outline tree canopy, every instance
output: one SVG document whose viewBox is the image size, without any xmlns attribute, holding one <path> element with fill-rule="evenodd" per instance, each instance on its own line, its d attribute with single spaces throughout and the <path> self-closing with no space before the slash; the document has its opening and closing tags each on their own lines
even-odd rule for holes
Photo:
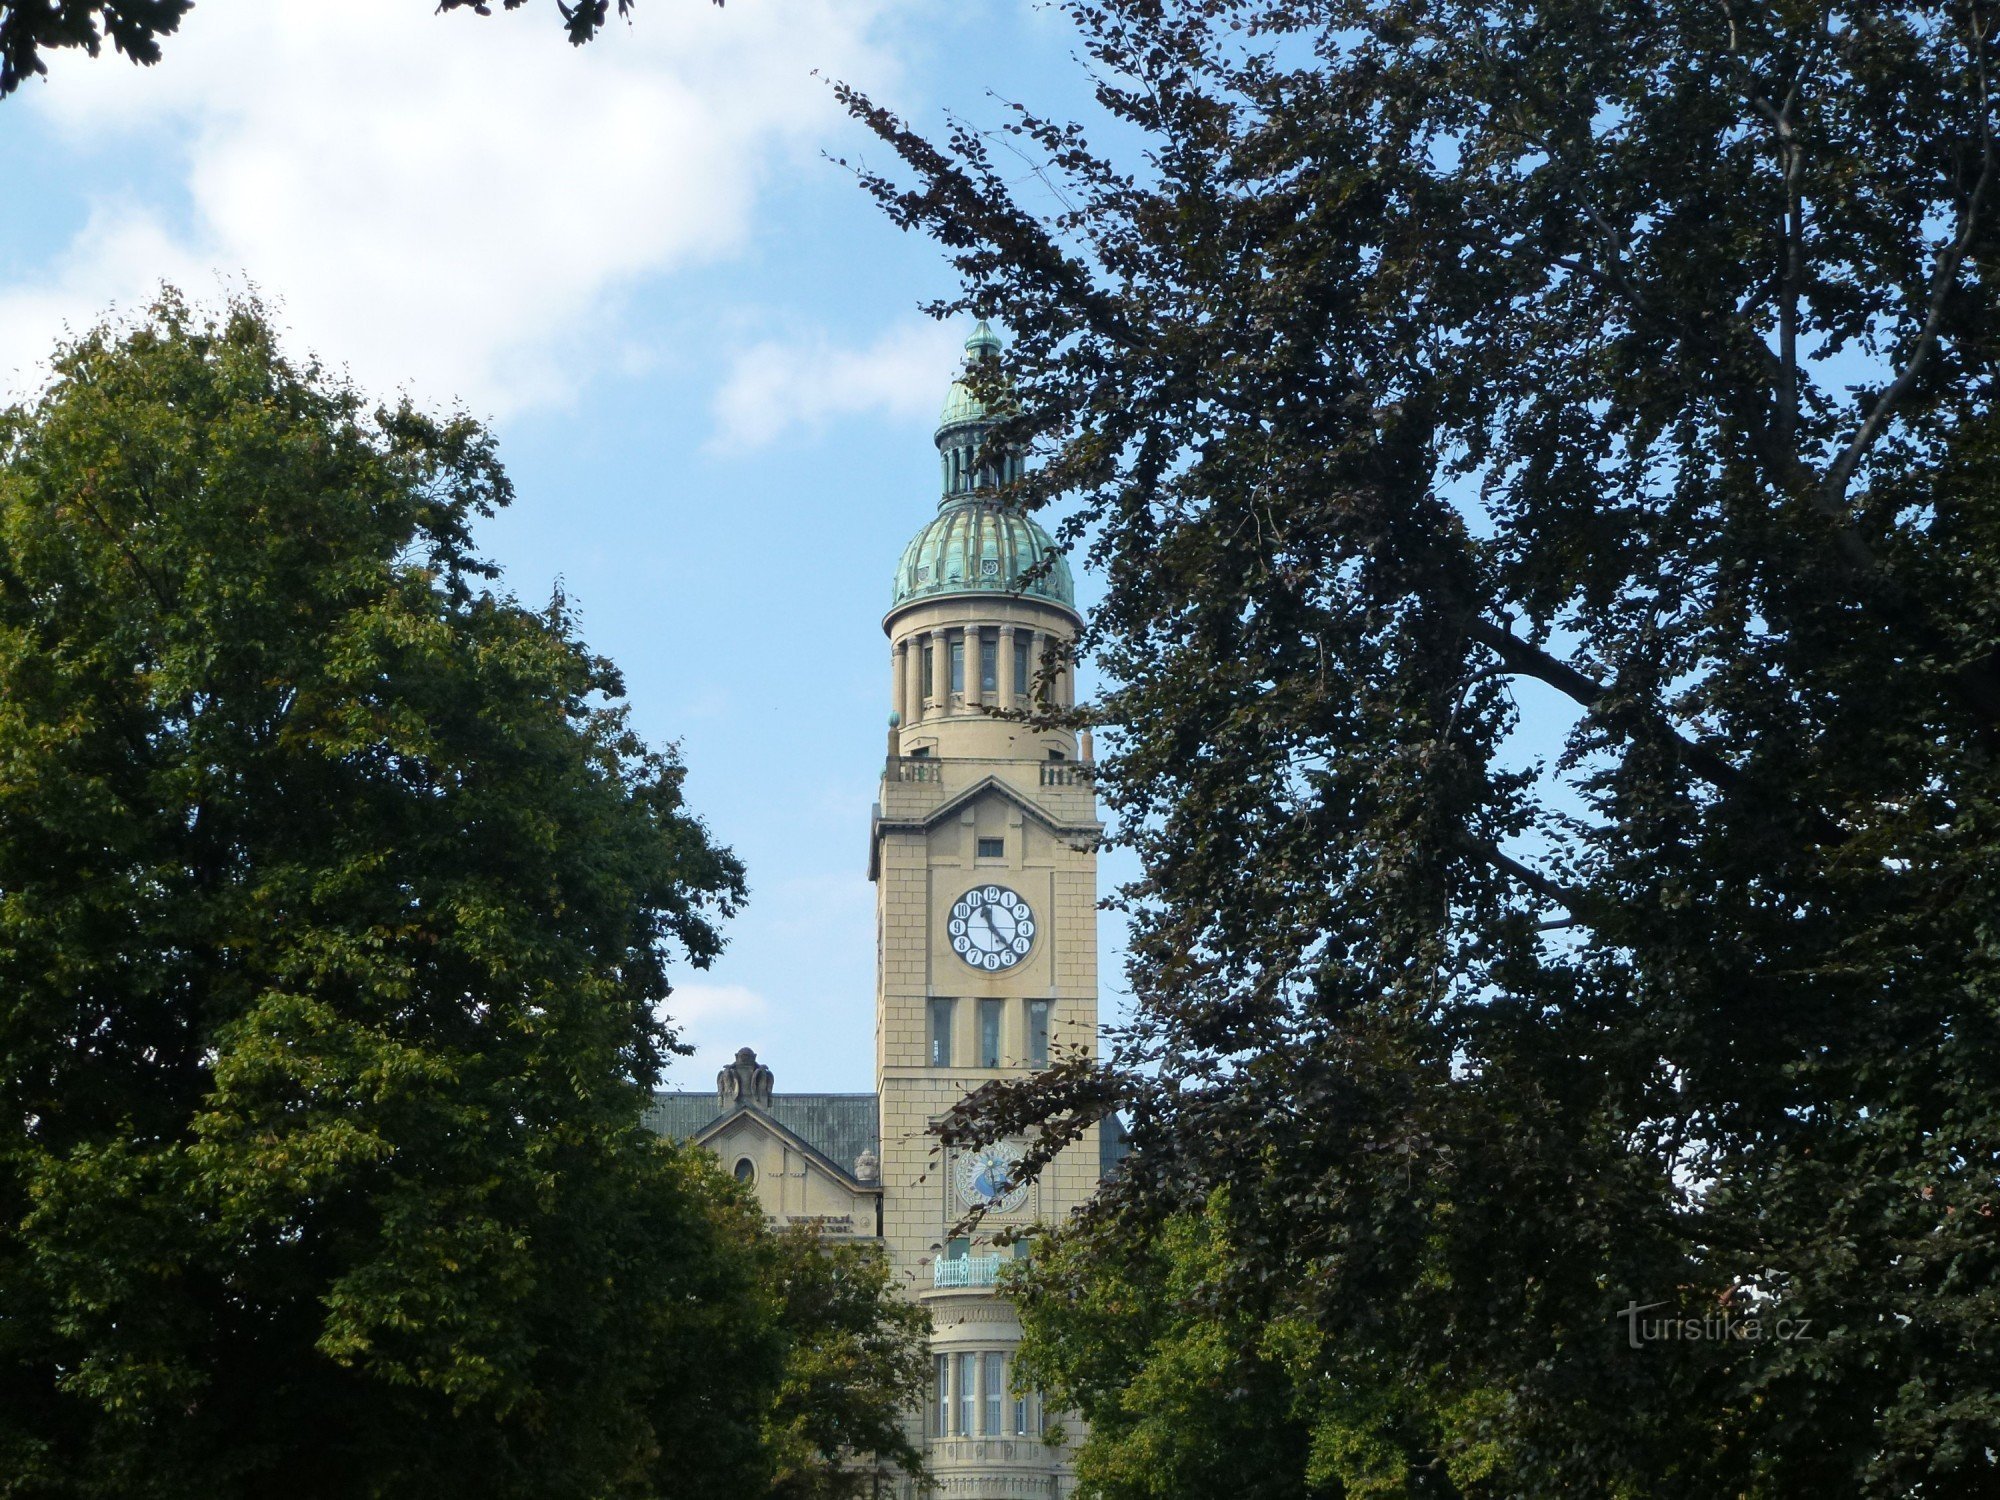
<svg viewBox="0 0 2000 1500">
<path fill-rule="evenodd" d="M 1210 1214 L 1228 1247 L 1206 1282 L 1222 1335 L 1267 1301 L 1321 1341 L 1287 1376 L 1371 1412 L 1411 1477 L 1477 1494 L 1991 1493 L 1999 1483 L 2000 1001 L 1993 922 L 2000 851 L 2000 531 L 1996 533 L 1994 7 L 1976 4 L 1457 3 L 1453 0 L 1108 0 L 1070 5 L 1106 120 L 1089 126 L 1017 110 L 995 131 L 957 122 L 935 143 L 859 93 L 843 95 L 897 163 L 861 174 L 897 224 L 935 235 L 960 268 L 963 309 L 1008 320 L 1015 439 L 1040 452 L 1017 503 L 1070 502 L 1065 532 L 1107 579 L 1082 644 L 1108 671 L 1100 786 L 1145 869 L 1129 892 L 1136 1018 L 1108 1059 L 981 1095 L 948 1126 L 961 1136 L 1040 1127 L 1047 1151 L 1117 1101 L 1132 1113 L 1134 1154 L 1078 1232 L 1113 1279 L 1132 1274 L 1105 1246 Z"/>
<path fill-rule="evenodd" d="M 75 47 L 96 58 L 106 42 L 136 64 L 149 65 L 160 61 L 162 39 L 173 36 L 194 4 L 194 0 L 0 0 L 0 99 L 14 91 L 26 78 L 47 74 L 46 52 Z M 571 44 L 580 46 L 594 38 L 610 20 L 611 0 L 555 0 L 554 7 Z M 480 17 L 492 14 L 491 0 L 436 0 L 435 11 L 469 10 Z M 615 0 L 618 16 L 630 16 L 636 0 Z M 530 0 L 501 0 L 502 9 L 513 12 Z"/>
<path fill-rule="evenodd" d="M 0 1493 L 12 1497 L 733 1495 L 835 1456 L 790 1423 L 784 1395 L 872 1338 L 840 1440 L 873 1435 L 871 1397 L 888 1400 L 901 1310 L 844 1257 L 819 1264 L 767 1236 L 754 1202 L 700 1151 L 656 1139 L 639 1120 L 674 1034 L 662 1015 L 672 957 L 706 966 L 744 889 L 741 867 L 682 805 L 682 767 L 630 728 L 616 670 L 579 641 L 565 600 L 532 610 L 496 590 L 469 528 L 512 496 L 489 435 L 470 419 L 368 405 L 318 366 L 286 359 L 256 304 L 204 316 L 170 295 L 132 327 L 93 330 L 59 350 L 47 390 L 0 415 L 0 1266 Z"/>
<path fill-rule="evenodd" d="M 784 1325 L 791 1333 L 784 1378 L 768 1420 L 775 1467 L 768 1492 L 776 1500 L 874 1500 L 886 1476 L 921 1473 L 924 1456 L 910 1434 L 909 1414 L 921 1408 L 930 1375 L 929 1311 L 901 1296 L 892 1283 L 889 1263 L 877 1245 L 824 1242 L 816 1233 L 794 1226 L 773 1236 L 775 1276 Z"/>
</svg>

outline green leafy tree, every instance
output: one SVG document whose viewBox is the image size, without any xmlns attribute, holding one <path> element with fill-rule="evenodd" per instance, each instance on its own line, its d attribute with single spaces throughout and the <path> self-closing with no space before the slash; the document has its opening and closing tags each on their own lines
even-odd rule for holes
<svg viewBox="0 0 2000 1500">
<path fill-rule="evenodd" d="M 161 39 L 173 35 L 194 5 L 194 0 L 0 0 L 0 99 L 12 92 L 27 78 L 47 73 L 46 52 L 75 47 L 96 58 L 106 42 L 136 64 L 150 65 L 161 60 Z M 611 0 L 555 0 L 554 7 L 573 46 L 592 40 L 610 20 Z M 436 0 L 436 11 L 468 9 L 481 17 L 492 14 L 491 0 Z M 616 0 L 617 15 L 628 18 L 636 0 Z M 501 0 L 503 10 L 513 11 L 529 0 Z"/>
<path fill-rule="evenodd" d="M 928 1312 L 899 1295 L 891 1283 L 888 1263 L 876 1245 L 826 1242 L 815 1232 L 795 1226 L 771 1237 L 772 1284 L 779 1299 L 781 1323 L 789 1335 L 784 1376 L 769 1418 L 769 1442 L 776 1466 L 770 1494 L 783 1500 L 834 1500 L 879 1494 L 892 1474 L 921 1475 L 922 1454 L 909 1433 L 908 1415 L 921 1407 L 930 1366 Z"/>
<path fill-rule="evenodd" d="M 1011 1273 L 1008 1289 L 1021 1309 L 1023 1329 L 1016 1376 L 1040 1390 L 1048 1408 L 1080 1415 L 1090 1434 L 1077 1459 L 1080 1493 L 1103 1500 L 1141 1500 L 1206 1493 L 1270 1500 L 1338 1493 L 1308 1483 L 1310 1439 L 1295 1388 L 1272 1350 L 1283 1323 L 1247 1299 L 1222 1299 L 1234 1263 L 1226 1228 L 1226 1197 L 1218 1193 L 1216 1203 L 1166 1221 L 1156 1236 L 1100 1236 L 1095 1222 L 1051 1243 Z"/>
<path fill-rule="evenodd" d="M 1991 914 L 2000 907 L 2000 506 L 1995 492 L 1996 12 L 1992 5 L 1106 0 L 1071 7 L 1109 125 L 1097 130 L 1018 111 L 996 132 L 957 123 L 935 144 L 863 96 L 843 96 L 901 164 L 863 177 L 893 218 L 950 248 L 970 307 L 1011 322 L 1012 439 L 1041 453 L 1018 503 L 1073 499 L 1066 536 L 1092 552 L 1108 587 L 1082 644 L 1109 670 L 1102 789 L 1145 869 L 1132 891 L 1135 1022 L 1102 1070 L 1078 1063 L 975 1099 L 947 1128 L 958 1137 L 1040 1126 L 1038 1159 L 1121 1099 L 1133 1116 L 1134 1155 L 1076 1232 L 1082 1256 L 1161 1233 L 1227 1191 L 1232 1280 L 1216 1328 L 1247 1329 L 1269 1307 L 1319 1340 L 1298 1387 L 1393 1389 L 1412 1418 L 1383 1426 L 1408 1474 L 1477 1494 L 1744 1495 L 2000 1493 L 2000 953 Z M 1568 733 L 1545 751 L 1518 730 L 1523 705 Z"/>
<path fill-rule="evenodd" d="M 492 590 L 467 528 L 511 498 L 490 437 L 470 419 L 378 410 L 317 366 L 288 361 L 254 303 L 205 318 L 169 296 L 132 328 L 90 332 L 59 350 L 47 390 L 0 415 L 0 1335 L 0 1495 L 21 1496 L 710 1495 L 768 1472 L 765 1426 L 788 1339 L 763 1281 L 758 1219 L 706 1159 L 645 1133 L 639 1111 L 674 1037 L 660 1017 L 670 954 L 705 966 L 743 889 L 741 868 L 682 807 L 682 767 L 633 735 L 613 668 L 581 646 L 563 601 L 533 611 Z"/>
</svg>

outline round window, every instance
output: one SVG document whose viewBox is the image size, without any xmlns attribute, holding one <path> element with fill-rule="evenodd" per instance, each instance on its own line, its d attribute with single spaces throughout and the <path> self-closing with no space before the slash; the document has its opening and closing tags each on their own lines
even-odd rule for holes
<svg viewBox="0 0 2000 1500">
<path fill-rule="evenodd" d="M 756 1177 L 756 1166 L 750 1158 L 745 1157 L 739 1159 L 734 1168 L 734 1175 L 737 1181 L 746 1184 L 753 1183 Z"/>
</svg>

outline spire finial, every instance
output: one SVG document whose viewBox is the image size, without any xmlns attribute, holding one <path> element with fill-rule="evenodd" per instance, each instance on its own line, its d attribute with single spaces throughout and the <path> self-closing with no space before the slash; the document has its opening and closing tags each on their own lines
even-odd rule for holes
<svg viewBox="0 0 2000 1500">
<path fill-rule="evenodd" d="M 1002 341 L 984 318 L 980 318 L 965 345 L 966 354 L 974 361 L 986 357 L 997 356 L 1002 348 Z"/>
</svg>

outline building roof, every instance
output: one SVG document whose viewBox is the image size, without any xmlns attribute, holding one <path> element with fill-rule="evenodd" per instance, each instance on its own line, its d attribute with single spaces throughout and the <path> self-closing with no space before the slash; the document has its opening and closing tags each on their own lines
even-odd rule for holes
<svg viewBox="0 0 2000 1500">
<path fill-rule="evenodd" d="M 1007 413 L 995 409 L 974 392 L 967 379 L 979 366 L 998 358 L 1002 342 L 983 319 L 966 343 L 966 370 L 951 383 L 935 437 L 946 460 L 945 491 L 938 512 L 905 548 L 893 579 L 891 613 L 910 602 L 932 597 L 986 592 L 1040 598 L 1075 612 L 1074 582 L 1066 560 L 1047 531 L 1027 516 L 1001 502 L 1001 491 L 1021 474 L 1019 453 L 986 453 L 984 446 L 992 427 Z"/>
<path fill-rule="evenodd" d="M 987 421 L 993 416 L 988 407 L 971 389 L 963 378 L 954 380 L 949 388 L 939 421 L 940 434 L 956 426 Z M 980 319 L 965 346 L 968 367 L 975 366 L 982 360 L 997 357 L 1002 347 L 1001 340 L 986 321 Z"/>
<path fill-rule="evenodd" d="M 773 1120 L 850 1174 L 863 1152 L 880 1154 L 877 1098 L 876 1094 L 780 1093 L 771 1095 L 768 1111 Z M 656 1132 L 675 1139 L 690 1139 L 737 1106 L 724 1106 L 714 1090 L 697 1093 L 658 1091 L 642 1122 Z"/>
<path fill-rule="evenodd" d="M 1046 599 L 1074 611 L 1075 589 L 1068 562 L 1048 533 L 1032 519 L 1006 507 L 992 491 L 950 498 L 942 510 L 907 544 L 894 574 L 891 609 L 931 596 L 988 592 Z"/>
</svg>

